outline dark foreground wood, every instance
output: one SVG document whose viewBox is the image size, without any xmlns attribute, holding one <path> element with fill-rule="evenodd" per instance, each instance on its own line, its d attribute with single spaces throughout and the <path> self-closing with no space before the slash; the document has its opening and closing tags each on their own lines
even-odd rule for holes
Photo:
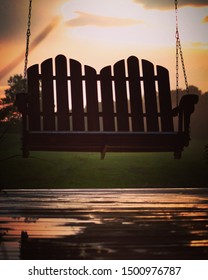
<svg viewBox="0 0 208 280">
<path fill-rule="evenodd" d="M 208 189 L 157 189 L 117 189 L 105 190 L 101 189 L 95 190 L 90 189 L 80 190 L 6 190 L 1 192 L 0 205 L 1 216 L 0 220 L 1 244 L 0 259 L 7 259 L 127 259 L 208 259 Z"/>
</svg>

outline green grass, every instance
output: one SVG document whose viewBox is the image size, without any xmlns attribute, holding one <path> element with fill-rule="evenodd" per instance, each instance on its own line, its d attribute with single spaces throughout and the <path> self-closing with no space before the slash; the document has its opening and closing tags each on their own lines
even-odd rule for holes
<svg viewBox="0 0 208 280">
<path fill-rule="evenodd" d="M 204 151 L 207 141 L 199 140 L 192 140 L 190 146 L 183 151 L 182 160 L 174 160 L 172 153 L 107 153 L 105 160 L 100 160 L 100 155 L 97 153 L 78 153 L 56 152 L 31 152 L 29 158 L 25 159 L 21 157 L 20 145 L 20 135 L 16 133 L 12 134 L 6 134 L 0 144 L 0 188 L 128 188 L 151 187 L 208 187 L 208 165 L 205 160 L 205 153 Z"/>
</svg>

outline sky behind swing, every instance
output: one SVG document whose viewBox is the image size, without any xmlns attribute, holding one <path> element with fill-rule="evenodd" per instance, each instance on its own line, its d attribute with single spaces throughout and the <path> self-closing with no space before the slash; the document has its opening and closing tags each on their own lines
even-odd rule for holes
<svg viewBox="0 0 208 280">
<path fill-rule="evenodd" d="M 107 65 L 132 55 L 149 60 L 155 64 L 163 65 L 170 70 L 171 89 L 175 89 L 175 23 L 174 0 L 162 0 L 158 1 L 152 0 L 33 0 L 30 53 L 29 58 L 29 66 L 36 63 L 40 63 L 47 58 L 62 54 L 94 67 L 98 70 Z M 208 0 L 179 0 L 179 12 L 178 10 L 180 36 L 183 49 L 189 84 L 197 86 L 203 92 L 208 92 L 208 81 L 207 77 L 208 69 Z M 25 35 L 27 26 L 28 0 L 0 0 L 0 93 L 2 93 L 11 75 L 23 73 L 24 63 Z M 182 72 L 180 73 L 180 87 L 185 88 Z"/>
</svg>

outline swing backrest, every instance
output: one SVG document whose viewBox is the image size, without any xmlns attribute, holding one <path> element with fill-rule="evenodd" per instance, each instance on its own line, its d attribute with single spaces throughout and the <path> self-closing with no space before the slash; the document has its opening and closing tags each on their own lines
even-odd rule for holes
<svg viewBox="0 0 208 280">
<path fill-rule="evenodd" d="M 28 70 L 28 87 L 29 99 L 27 113 L 27 118 L 28 122 L 27 126 L 29 131 L 124 131 L 147 132 L 170 132 L 174 130 L 173 125 L 173 121 L 168 70 L 160 65 L 155 67 L 152 63 L 146 60 L 139 61 L 136 57 L 132 56 L 126 60 L 121 60 L 112 66 L 104 67 L 98 74 L 94 68 L 87 66 L 82 67 L 78 61 L 71 59 L 67 60 L 64 55 L 58 55 L 55 59 L 54 65 L 51 58 L 46 60 L 40 65 L 33 65 Z"/>
</svg>

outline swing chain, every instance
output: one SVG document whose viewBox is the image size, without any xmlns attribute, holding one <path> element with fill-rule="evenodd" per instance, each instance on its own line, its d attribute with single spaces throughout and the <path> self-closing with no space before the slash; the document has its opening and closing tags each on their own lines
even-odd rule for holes
<svg viewBox="0 0 208 280">
<path fill-rule="evenodd" d="M 178 23 L 178 0 L 175 0 L 175 5 L 176 23 L 176 32 L 175 36 L 176 40 L 176 103 L 178 107 L 178 103 L 179 87 L 179 53 L 180 55 L 181 61 L 184 78 L 186 87 L 186 92 L 189 93 L 189 88 L 187 76 L 185 66 L 183 53 L 181 44 L 180 39 Z"/>
<path fill-rule="evenodd" d="M 27 73 L 28 58 L 29 50 L 29 45 L 30 41 L 31 29 L 30 31 L 31 26 L 31 22 L 32 8 L 32 0 L 29 0 L 29 5 L 28 20 L 27 24 L 26 41 L 26 47 L 25 56 L 24 73 L 24 78 L 26 81 Z"/>
</svg>

